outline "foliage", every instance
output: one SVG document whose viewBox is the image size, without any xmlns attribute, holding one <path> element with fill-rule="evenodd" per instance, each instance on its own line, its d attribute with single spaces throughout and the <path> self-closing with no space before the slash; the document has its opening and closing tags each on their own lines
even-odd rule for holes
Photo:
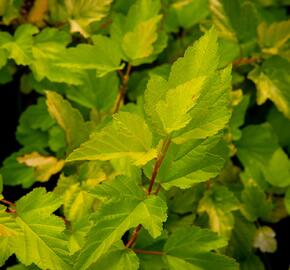
<svg viewBox="0 0 290 270">
<path fill-rule="evenodd" d="M 18 1 L 2 0 L 0 4 L 1 27 L 0 36 L 0 84 L 12 82 L 19 86 L 20 95 L 32 100 L 20 116 L 15 136 L 21 147 L 4 160 L 0 172 L 0 265 L 12 269 L 41 269 L 176 270 L 198 269 L 209 270 L 266 269 L 258 254 L 275 252 L 279 248 L 272 225 L 290 215 L 290 96 L 288 87 L 290 83 L 290 22 L 286 11 L 290 4 L 288 0 L 114 0 L 52 0 Z M 11 202 L 10 186 L 24 194 Z M 14 266 L 4 263 L 14 254 Z"/>
</svg>

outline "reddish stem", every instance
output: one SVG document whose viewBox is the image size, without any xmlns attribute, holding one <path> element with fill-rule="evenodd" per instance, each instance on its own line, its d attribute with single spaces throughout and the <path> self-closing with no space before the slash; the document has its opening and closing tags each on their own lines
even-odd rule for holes
<svg viewBox="0 0 290 270">
<path fill-rule="evenodd" d="M 154 195 L 158 195 L 159 192 L 161 188 L 161 186 L 160 182 L 159 182 L 155 192 L 154 191 Z"/>
<path fill-rule="evenodd" d="M 112 19 L 109 19 L 109 20 L 100 25 L 101 30 L 102 29 L 106 29 L 112 22 Z"/>
<path fill-rule="evenodd" d="M 138 249 L 134 249 L 133 251 L 138 254 L 146 254 L 155 255 L 164 256 L 165 254 L 164 252 L 158 251 L 150 251 Z"/>
<path fill-rule="evenodd" d="M 169 137 L 164 140 L 160 153 L 162 153 L 157 157 L 153 170 L 149 186 L 147 193 L 147 195 L 150 195 L 152 191 L 157 175 L 164 159 L 171 142 L 170 138 Z M 128 242 L 127 241 L 126 247 L 129 248 L 133 246 L 138 236 L 140 229 L 141 231 L 142 226 L 140 223 L 134 230 L 134 231 L 131 237 Z M 154 194 L 157 195 L 159 192 L 161 188 L 161 186 L 159 182 L 156 190 Z"/>
<path fill-rule="evenodd" d="M 113 113 L 117 113 L 119 111 L 121 104 L 123 101 L 125 97 L 126 91 L 127 91 L 129 78 L 132 67 L 129 63 L 127 66 L 127 68 L 125 74 L 122 73 L 122 71 L 118 71 L 119 75 L 120 75 L 122 80 L 121 85 L 119 90 L 119 94 L 116 103 Z"/>
<path fill-rule="evenodd" d="M 147 193 L 149 195 L 151 194 L 156 178 L 160 168 L 164 159 L 171 142 L 170 139 L 171 138 L 166 138 L 163 143 L 161 151 L 161 154 L 158 158 L 157 156 L 156 162 L 154 166 L 150 182 L 149 187 Z M 160 187 L 158 191 L 158 192 L 156 193 L 157 195 L 160 189 Z"/>
<path fill-rule="evenodd" d="M 140 223 L 134 230 L 134 231 L 131 237 L 127 243 L 126 246 L 128 248 L 132 247 L 132 246 L 135 242 L 138 236 L 139 231 L 141 230 L 142 226 Z"/>
<path fill-rule="evenodd" d="M 9 201 L 4 199 L 0 199 L 0 203 L 1 202 L 7 205 L 12 206 L 17 206 L 15 204 Z"/>
<path fill-rule="evenodd" d="M 6 211 L 8 213 L 16 213 L 16 210 L 15 209 L 11 209 L 7 208 Z"/>
<path fill-rule="evenodd" d="M 258 57 L 251 57 L 249 58 L 242 58 L 238 59 L 233 62 L 233 66 L 239 66 L 249 64 L 255 63 L 260 61 L 260 58 Z"/>
</svg>

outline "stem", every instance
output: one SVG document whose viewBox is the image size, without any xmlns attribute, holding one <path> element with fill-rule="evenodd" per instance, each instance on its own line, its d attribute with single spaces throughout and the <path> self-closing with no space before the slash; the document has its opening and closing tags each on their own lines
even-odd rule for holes
<svg viewBox="0 0 290 270">
<path fill-rule="evenodd" d="M 121 104 L 123 101 L 128 87 L 128 83 L 130 74 L 132 68 L 131 64 L 128 64 L 126 70 L 125 74 L 123 75 L 124 74 L 120 71 L 118 72 L 121 77 L 122 81 L 119 90 L 119 94 L 116 103 L 113 113 L 117 113 L 119 111 Z"/>
<path fill-rule="evenodd" d="M 129 248 L 134 244 L 138 236 L 139 231 L 141 230 L 142 226 L 140 223 L 134 230 L 134 231 L 131 237 L 128 242 L 127 241 L 126 247 Z"/>
<path fill-rule="evenodd" d="M 159 192 L 161 188 L 161 186 L 160 182 L 159 182 L 155 192 L 154 191 L 154 195 L 157 195 Z"/>
<path fill-rule="evenodd" d="M 109 20 L 100 25 L 100 29 L 104 29 L 108 28 L 108 26 L 112 23 L 112 19 L 109 19 Z"/>
<path fill-rule="evenodd" d="M 150 183 L 147 194 L 150 195 L 152 191 L 157 175 L 164 159 L 170 144 L 170 138 L 166 138 L 163 143 L 161 151 L 161 154 L 158 158 L 157 156 L 156 162 L 154 166 L 151 178 Z"/>
<path fill-rule="evenodd" d="M 17 206 L 15 204 L 9 201 L 4 199 L 0 199 L 0 202 L 10 206 Z"/>
<path fill-rule="evenodd" d="M 163 142 L 160 153 L 157 158 L 154 166 L 150 182 L 149 187 L 147 193 L 147 195 L 150 195 L 152 191 L 157 175 L 164 159 L 171 142 L 171 141 L 170 137 L 167 137 Z M 126 246 L 127 248 L 131 248 L 134 244 L 138 236 L 140 229 L 141 231 L 142 226 L 140 223 L 134 230 L 134 231 L 131 237 L 127 243 Z M 161 187 L 160 183 L 158 183 L 158 186 L 154 194 L 157 195 L 158 195 L 159 191 L 160 191 Z"/>
<path fill-rule="evenodd" d="M 248 58 L 242 58 L 238 59 L 233 62 L 233 66 L 237 67 L 238 66 L 249 64 L 255 63 L 260 61 L 260 58 L 258 57 L 252 57 Z"/>
<path fill-rule="evenodd" d="M 146 254 L 155 255 L 164 256 L 165 254 L 164 252 L 158 251 L 150 251 L 138 249 L 134 249 L 133 251 L 138 254 Z"/>
<path fill-rule="evenodd" d="M 7 213 L 11 213 L 15 214 L 16 212 L 16 210 L 14 209 L 7 209 L 6 211 Z"/>
</svg>

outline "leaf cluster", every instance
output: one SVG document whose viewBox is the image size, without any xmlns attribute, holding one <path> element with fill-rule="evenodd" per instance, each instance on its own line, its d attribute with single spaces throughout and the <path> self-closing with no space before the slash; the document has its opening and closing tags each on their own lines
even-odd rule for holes
<svg viewBox="0 0 290 270">
<path fill-rule="evenodd" d="M 21 114 L 15 135 L 20 147 L 3 161 L 0 171 L 0 265 L 11 269 L 45 269 L 162 270 L 214 269 L 221 270 L 265 270 L 260 254 L 275 253 L 279 245 L 272 225 L 290 215 L 290 96 L 288 87 L 290 83 L 290 21 L 287 16 L 290 0 L 63 0 L 35 0 L 31 5 L 25 0 L 14 1 L 5 0 L 0 2 L 1 25 L 6 26 L 0 33 L 0 84 L 11 82 L 18 86 L 19 95 L 29 98 L 37 97 Z M 25 194 L 12 202 L 6 190 L 10 186 Z M 15 265 L 8 267 L 6 262 L 14 253 Z"/>
</svg>

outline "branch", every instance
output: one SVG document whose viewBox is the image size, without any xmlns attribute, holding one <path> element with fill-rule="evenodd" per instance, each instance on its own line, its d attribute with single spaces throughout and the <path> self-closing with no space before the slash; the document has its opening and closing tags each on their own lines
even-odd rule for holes
<svg viewBox="0 0 290 270">
<path fill-rule="evenodd" d="M 170 137 L 167 137 L 163 142 L 160 153 L 157 158 L 153 169 L 151 178 L 148 190 L 147 191 L 147 195 L 150 195 L 152 191 L 154 184 L 160 168 L 164 159 L 171 142 L 171 141 Z M 126 246 L 127 248 L 131 248 L 134 244 L 138 236 L 140 229 L 141 231 L 142 226 L 140 223 L 134 230 L 134 231 L 131 237 L 127 243 Z M 158 195 L 159 191 L 160 191 L 161 187 L 160 183 L 158 183 L 158 186 L 154 194 L 157 195 Z"/>
<path fill-rule="evenodd" d="M 4 199 L 0 199 L 0 203 L 2 203 L 6 205 L 13 206 L 17 206 L 15 204 L 9 201 Z"/>
<path fill-rule="evenodd" d="M 8 207 L 15 207 L 16 205 L 16 204 L 10 201 L 4 199 L 0 199 L 0 203 L 5 204 L 7 207 L 6 212 L 9 213 L 16 213 L 16 210 L 12 208 L 12 209 Z"/>
<path fill-rule="evenodd" d="M 118 72 L 121 77 L 121 84 L 119 90 L 119 94 L 116 103 L 113 113 L 117 113 L 119 111 L 121 104 L 123 101 L 125 97 L 126 91 L 127 91 L 129 78 L 132 67 L 131 64 L 128 64 L 126 70 L 125 74 L 123 75 L 124 74 L 120 71 L 118 71 Z"/>
<path fill-rule="evenodd" d="M 157 175 L 164 159 L 168 149 L 171 141 L 170 138 L 166 138 L 163 143 L 161 150 L 161 154 L 158 158 L 157 156 L 156 162 L 154 166 L 151 178 L 150 183 L 147 194 L 150 195 L 152 191 Z"/>
<path fill-rule="evenodd" d="M 261 59 L 258 57 L 251 57 L 249 58 L 242 58 L 238 59 L 233 62 L 233 66 L 236 67 L 243 65 L 245 65 L 259 62 Z"/>
<path fill-rule="evenodd" d="M 150 251 L 138 249 L 133 249 L 133 251 L 137 254 L 146 254 L 155 255 L 164 256 L 165 254 L 164 252 L 158 251 Z"/>
<path fill-rule="evenodd" d="M 134 231 L 131 237 L 128 242 L 127 241 L 126 247 L 129 248 L 134 244 L 138 236 L 139 231 L 141 230 L 142 226 L 140 223 L 134 230 Z"/>
<path fill-rule="evenodd" d="M 109 20 L 105 22 L 100 25 L 100 29 L 104 29 L 108 28 L 108 26 L 112 23 L 112 19 L 109 19 Z"/>
<path fill-rule="evenodd" d="M 15 214 L 16 212 L 16 210 L 15 209 L 11 209 L 7 208 L 6 211 L 7 213 L 11 213 Z"/>
</svg>

